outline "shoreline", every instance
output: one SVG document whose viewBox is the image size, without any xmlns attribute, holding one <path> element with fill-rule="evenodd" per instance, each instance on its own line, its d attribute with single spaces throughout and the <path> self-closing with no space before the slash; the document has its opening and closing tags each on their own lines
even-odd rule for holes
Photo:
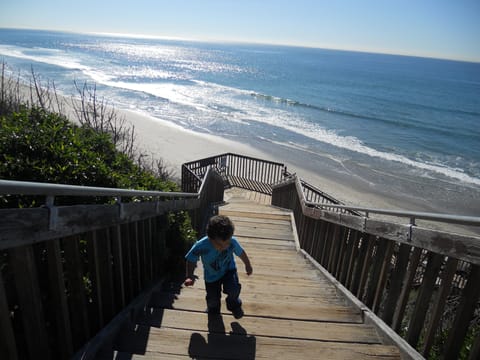
<svg viewBox="0 0 480 360">
<path fill-rule="evenodd" d="M 113 107 L 119 118 L 124 117 L 127 123 L 134 126 L 136 135 L 135 144 L 140 152 L 162 161 L 165 167 L 171 171 L 175 181 L 181 177 L 181 165 L 184 163 L 229 152 L 285 164 L 290 172 L 295 173 L 305 181 L 346 204 L 370 208 L 478 216 L 480 200 L 480 189 L 472 189 L 471 193 L 454 191 L 443 199 L 435 199 L 433 195 L 440 190 L 447 194 L 450 189 L 444 190 L 442 185 L 451 185 L 451 183 L 439 184 L 433 181 L 429 184 L 433 189 L 428 195 L 421 187 L 412 194 L 403 192 L 403 179 L 394 183 L 388 173 L 369 168 L 353 162 L 349 164 L 353 171 L 328 153 L 320 154 L 307 150 L 293 149 L 285 144 L 272 143 L 264 140 L 240 139 L 233 139 L 211 134 L 199 133 L 139 111 L 128 109 Z M 450 232 L 479 235 L 480 229 L 466 226 L 429 222 L 429 227 Z M 63 94 L 57 94 L 65 115 L 73 122 L 77 123 L 70 96 Z M 21 85 L 20 90 L 23 96 L 28 95 L 28 85 Z M 399 221 L 398 218 L 386 217 L 391 221 Z M 408 223 L 409 219 L 404 218 L 401 223 Z"/>
<path fill-rule="evenodd" d="M 456 214 L 452 211 L 448 212 L 439 210 L 436 204 L 425 199 L 390 191 L 387 183 L 383 188 L 373 187 L 369 182 L 362 178 L 355 179 L 349 174 L 338 174 L 327 167 L 328 158 L 317 158 L 313 161 L 300 151 L 293 151 L 286 147 L 265 142 L 253 145 L 214 135 L 195 132 L 149 115 L 126 109 L 116 109 L 120 116 L 125 116 L 127 122 L 134 125 L 137 136 L 137 144 L 140 150 L 163 160 L 164 164 L 173 171 L 176 178 L 180 178 L 182 164 L 188 162 L 229 152 L 282 163 L 286 165 L 290 172 L 296 173 L 302 179 L 344 203 L 348 205 L 384 209 Z M 429 222 L 429 227 L 436 228 L 451 232 L 478 235 L 478 230 L 459 225 Z M 463 206 L 463 212 L 470 210 L 468 206 Z M 392 221 L 398 221 L 398 218 L 386 217 Z M 463 215 L 476 216 L 474 212 Z M 458 208 L 462 208 L 463 203 L 459 202 Z M 404 222 L 408 223 L 410 219 L 404 218 Z M 304 165 L 309 162 L 309 166 Z"/>
</svg>

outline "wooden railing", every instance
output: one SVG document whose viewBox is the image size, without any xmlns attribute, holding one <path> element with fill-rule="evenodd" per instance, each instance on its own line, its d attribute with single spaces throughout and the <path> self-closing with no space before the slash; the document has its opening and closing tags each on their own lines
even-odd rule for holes
<svg viewBox="0 0 480 360">
<path fill-rule="evenodd" d="M 480 359 L 480 329 L 478 324 L 480 265 L 480 238 L 427 229 L 415 225 L 414 214 L 406 213 L 409 223 L 401 224 L 369 217 L 365 209 L 346 206 L 327 194 L 289 173 L 283 164 L 232 154 L 224 154 L 182 165 L 182 189 L 189 193 L 167 193 L 61 186 L 52 187 L 35 184 L 8 184 L 0 179 L 0 194 L 46 195 L 45 206 L 38 208 L 0 210 L 0 359 L 36 358 L 49 359 L 68 358 L 76 352 L 76 358 L 89 359 L 95 352 L 95 346 L 87 342 L 120 312 L 129 311 L 131 304 L 149 293 L 150 285 L 161 278 L 169 241 L 166 236 L 168 212 L 188 211 L 197 231 L 212 212 L 212 205 L 222 201 L 224 187 L 234 186 L 272 195 L 272 204 L 293 210 L 301 249 L 305 256 L 320 264 L 356 304 L 364 310 L 365 317 L 377 324 L 387 324 L 391 329 L 380 331 L 393 339 L 394 330 L 425 356 L 436 354 L 443 359 L 457 359 L 462 352 L 464 359 Z M 117 198 L 117 202 L 111 204 L 56 206 L 54 196 L 104 196 Z M 480 225 L 480 220 L 447 217 L 447 221 Z M 122 202 L 122 198 L 135 197 L 135 201 Z M 175 248 L 175 239 L 169 239 Z"/>
<path fill-rule="evenodd" d="M 285 164 L 229 153 L 227 153 L 190 162 L 182 165 L 182 191 L 196 192 L 206 170 L 211 165 L 222 177 L 226 187 L 238 187 L 266 194 L 271 194 L 272 189 L 272 185 L 282 180 L 288 173 Z"/>
<path fill-rule="evenodd" d="M 168 217 L 180 211 L 188 211 L 191 215 L 192 223 L 197 230 L 201 231 L 203 221 L 211 211 L 211 204 L 223 200 L 223 181 L 216 172 L 207 170 L 197 193 L 192 194 L 126 190 L 4 181 L 0 179 L 0 195 L 45 195 L 47 199 L 44 206 L 36 208 L 0 209 L 0 359 L 66 359 L 77 353 L 76 358 L 88 359 L 92 357 L 97 348 L 84 345 L 119 313 L 140 296 L 146 296 L 152 285 L 165 275 L 166 254 L 172 252 L 179 245 L 177 239 L 166 236 L 169 232 Z M 55 196 L 95 196 L 116 197 L 117 202 L 108 204 L 55 206 Z M 122 202 L 122 198 L 134 197 L 136 201 Z"/>
<path fill-rule="evenodd" d="M 263 194 L 272 195 L 272 186 L 294 175 L 289 172 L 285 164 L 246 156 L 230 153 L 219 155 L 193 161 L 182 165 L 182 190 L 188 192 L 197 192 L 207 168 L 211 166 L 222 176 L 225 188 L 236 187 L 258 192 Z M 312 185 L 300 179 L 302 188 L 307 200 L 323 204 L 341 204 L 341 202 Z M 344 209 L 337 209 L 336 212 L 358 214 L 357 212 Z"/>
<path fill-rule="evenodd" d="M 427 229 L 415 225 L 415 217 L 427 216 L 430 220 L 445 221 L 480 226 L 480 218 L 417 214 L 394 212 L 390 215 L 402 215 L 409 219 L 406 225 L 368 217 L 368 210 L 363 217 L 357 212 L 338 214 L 338 210 L 366 210 L 339 205 L 330 210 L 322 201 L 307 199 L 304 192 L 305 186 L 298 178 L 292 177 L 273 187 L 272 205 L 293 209 L 301 250 L 306 256 L 318 263 L 332 275 L 345 292 L 356 297 L 355 301 L 364 308 L 366 316 L 380 323 L 380 319 L 426 357 L 446 359 L 480 359 L 480 353 L 480 285 L 480 237 L 467 236 Z"/>
</svg>

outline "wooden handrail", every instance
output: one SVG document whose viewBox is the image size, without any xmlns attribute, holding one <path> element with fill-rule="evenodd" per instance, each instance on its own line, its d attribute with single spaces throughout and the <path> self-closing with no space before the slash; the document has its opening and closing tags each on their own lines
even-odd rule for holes
<svg viewBox="0 0 480 360">
<path fill-rule="evenodd" d="M 294 175 L 285 181 L 273 187 L 272 204 L 293 210 L 301 250 L 326 270 L 339 282 L 349 298 L 356 299 L 372 314 L 367 316 L 378 323 L 379 328 L 388 325 L 424 356 L 428 356 L 434 346 L 443 359 L 457 358 L 463 345 L 472 336 L 467 334 L 480 298 L 480 237 L 460 235 L 438 230 L 426 229 L 412 223 L 405 225 L 379 220 L 356 214 L 327 211 L 323 208 L 334 207 L 343 211 L 364 211 L 366 209 L 342 205 L 312 203 L 306 200 L 301 181 Z M 478 219 L 436 215 L 436 221 L 454 221 L 477 224 Z M 471 349 L 470 359 L 477 358 L 480 344 L 480 335 L 470 345 Z M 393 215 L 404 215 L 408 217 L 422 217 L 421 213 L 402 212 Z M 441 323 L 446 332 L 439 335 L 437 330 Z M 458 304 L 446 310 L 449 303 Z M 405 350 L 405 358 L 412 358 Z M 441 339 L 446 336 L 447 340 L 443 344 Z"/>
<path fill-rule="evenodd" d="M 204 221 L 212 214 L 212 205 L 223 200 L 223 181 L 213 168 L 208 168 L 198 191 L 193 193 L 126 190 L 50 184 L 24 183 L 1 180 L 0 185 L 0 194 L 45 195 L 48 199 L 45 207 L 0 209 L 0 357 L 7 359 L 69 359 L 81 348 L 78 358 L 92 358 L 97 347 L 92 345 L 82 348 L 88 341 L 131 302 L 140 304 L 146 301 L 136 300 L 137 296 L 148 297 L 149 291 L 141 293 L 165 275 L 164 263 L 169 260 L 166 255 L 184 251 L 175 234 L 168 235 L 171 221 L 175 224 L 177 214 L 188 211 L 194 229 L 202 234 Z M 54 196 L 105 196 L 118 198 L 116 203 L 55 206 Z M 135 201 L 122 202 L 120 197 L 136 197 Z"/>
<path fill-rule="evenodd" d="M 34 195 L 57 196 L 97 196 L 120 197 L 152 197 L 173 198 L 177 197 L 190 198 L 198 197 L 198 194 L 187 193 L 183 192 L 168 192 L 156 191 L 134 190 L 112 188 L 70 185 L 21 181 L 4 180 L 0 180 L 0 195 Z"/>
<path fill-rule="evenodd" d="M 305 201 L 306 206 L 324 209 L 340 209 L 364 212 L 367 218 L 370 214 L 380 214 L 395 217 L 409 218 L 411 224 L 415 225 L 415 220 L 418 219 L 428 220 L 447 223 L 467 225 L 480 226 L 480 217 L 468 216 L 462 216 L 453 214 L 449 214 L 425 212 L 421 212 L 400 210 L 396 210 L 372 208 L 348 205 L 327 204 Z"/>
</svg>

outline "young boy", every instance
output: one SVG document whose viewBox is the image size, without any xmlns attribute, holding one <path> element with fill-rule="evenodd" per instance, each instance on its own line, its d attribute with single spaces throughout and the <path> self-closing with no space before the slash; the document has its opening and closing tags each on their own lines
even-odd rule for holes
<svg viewBox="0 0 480 360">
<path fill-rule="evenodd" d="M 195 243 L 186 255 L 186 278 L 184 284 L 191 287 L 195 282 L 194 269 L 199 258 L 202 259 L 206 289 L 207 312 L 210 314 L 219 314 L 221 305 L 221 289 L 227 295 L 226 299 L 227 309 L 232 312 L 235 318 L 241 318 L 244 314 L 241 307 L 242 303 L 239 297 L 241 289 L 241 285 L 238 280 L 238 276 L 234 259 L 233 254 L 237 255 L 243 261 L 247 275 L 251 275 L 253 270 L 248 257 L 246 253 L 233 235 L 234 231 L 234 225 L 228 217 L 224 216 L 213 216 L 209 221 L 207 225 L 207 235 Z"/>
</svg>

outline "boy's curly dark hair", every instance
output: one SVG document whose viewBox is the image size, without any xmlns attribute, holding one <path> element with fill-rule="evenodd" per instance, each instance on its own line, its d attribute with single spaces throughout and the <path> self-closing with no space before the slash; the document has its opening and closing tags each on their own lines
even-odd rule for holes
<svg viewBox="0 0 480 360">
<path fill-rule="evenodd" d="M 234 232 L 234 224 L 227 216 L 217 215 L 210 218 L 207 225 L 207 233 L 208 237 L 212 239 L 219 238 L 225 241 L 231 238 Z"/>
</svg>

